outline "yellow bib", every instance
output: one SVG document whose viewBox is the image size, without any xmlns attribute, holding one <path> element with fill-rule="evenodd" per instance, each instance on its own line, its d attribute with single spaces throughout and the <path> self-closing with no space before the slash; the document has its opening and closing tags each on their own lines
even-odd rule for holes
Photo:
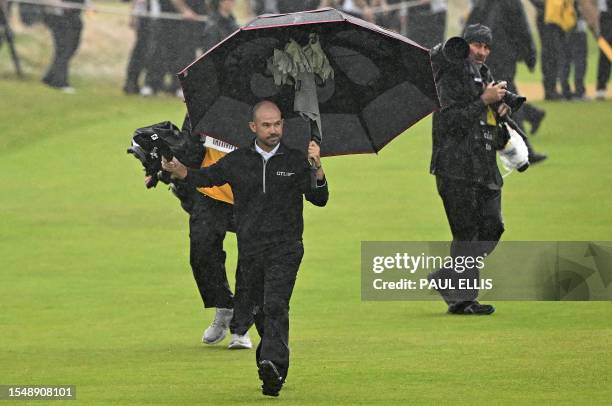
<svg viewBox="0 0 612 406">
<path fill-rule="evenodd" d="M 232 190 L 229 184 L 225 184 L 217 187 L 203 188 L 198 188 L 198 191 L 216 200 L 222 201 L 228 203 L 233 204 L 234 200 Z M 226 153 L 210 148 L 206 148 L 204 159 L 200 167 L 206 167 L 210 166 L 226 155 Z"/>
<path fill-rule="evenodd" d="M 490 106 L 487 106 L 487 117 L 486 121 L 488 125 L 492 126 L 496 126 L 497 125 L 497 121 L 494 112 Z"/>
<path fill-rule="evenodd" d="M 553 24 L 558 26 L 567 32 L 571 31 L 576 25 L 577 19 L 574 0 L 545 0 L 545 7 L 544 22 L 548 24 Z"/>
</svg>

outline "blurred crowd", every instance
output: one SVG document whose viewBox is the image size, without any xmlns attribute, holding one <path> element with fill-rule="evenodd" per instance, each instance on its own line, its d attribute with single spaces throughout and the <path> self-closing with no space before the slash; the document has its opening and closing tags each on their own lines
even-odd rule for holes
<svg viewBox="0 0 612 406">
<path fill-rule="evenodd" d="M 128 61 L 123 89 L 125 93 L 146 96 L 166 93 L 182 96 L 175 74 L 204 52 L 238 28 L 234 12 L 237 0 L 121 0 L 131 2 L 132 14 L 130 24 L 136 33 L 136 39 Z M 588 31 L 601 40 L 612 42 L 612 0 L 527 0 L 536 8 L 536 24 L 540 42 L 540 64 L 543 80 L 544 96 L 546 100 L 589 100 L 585 87 L 585 77 L 588 55 L 587 39 Z M 251 15 L 270 13 L 288 13 L 323 7 L 332 7 L 402 34 L 425 47 L 430 48 L 444 40 L 447 27 L 448 0 L 247 0 Z M 480 22 L 490 26 L 494 33 L 494 55 L 491 59 L 491 70 L 495 76 L 513 83 L 517 63 L 524 62 L 532 72 L 536 66 L 537 56 L 533 36 L 527 23 L 524 2 L 519 0 L 468 0 L 462 18 L 463 22 Z M 92 0 L 59 0 L 65 7 L 40 6 L 24 3 L 19 5 L 21 18 L 27 25 L 40 21 L 47 25 L 52 35 L 55 49 L 53 60 L 43 79 L 44 83 L 69 93 L 74 91 L 69 82 L 69 63 L 79 47 L 82 29 L 81 12 Z M 610 74 L 610 59 L 600 50 L 595 98 L 604 99 Z M 542 114 L 526 108 L 536 129 Z M 0 0 L 6 14 L 8 0 Z"/>
<path fill-rule="evenodd" d="M 142 17 L 133 19 L 133 25 L 137 33 L 136 44 L 128 65 L 127 79 L 124 88 L 125 93 L 147 96 L 163 92 L 182 95 L 175 77 L 163 82 L 164 75 L 179 71 L 197 56 L 210 48 L 238 28 L 234 14 L 235 0 L 133 0 L 133 8 L 139 12 L 155 14 L 159 8 L 162 12 L 179 13 L 183 16 L 183 20 L 159 20 Z M 446 21 L 446 1 L 419 1 L 423 4 L 412 4 L 409 23 L 407 13 L 402 13 L 399 0 L 305 0 L 301 1 L 289 0 L 250 0 L 250 15 L 286 13 L 296 12 L 324 7 L 334 7 L 347 13 L 401 33 L 402 26 L 415 27 L 405 34 L 426 47 L 430 47 L 443 40 Z M 144 86 L 138 87 L 140 75 L 145 75 Z M 206 17 L 207 21 L 196 21 L 198 17 Z M 183 44 L 180 48 L 175 46 L 176 42 Z"/>
</svg>

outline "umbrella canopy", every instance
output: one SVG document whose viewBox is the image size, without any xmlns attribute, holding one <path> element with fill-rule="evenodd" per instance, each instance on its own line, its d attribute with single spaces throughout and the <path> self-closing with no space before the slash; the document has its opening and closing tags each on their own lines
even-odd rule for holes
<svg viewBox="0 0 612 406">
<path fill-rule="evenodd" d="M 225 39 L 181 72 L 179 76 L 185 97 L 189 116 L 195 132 L 204 133 L 239 147 L 250 144 L 254 137 L 248 127 L 254 105 L 265 98 L 279 105 L 285 119 L 284 142 L 291 147 L 305 149 L 311 137 L 310 123 L 294 111 L 295 86 L 275 84 L 273 74 L 268 67 L 268 61 L 274 54 L 274 50 L 283 50 L 292 39 L 302 46 L 308 43 L 311 34 L 317 34 L 322 48 L 335 74 L 318 84 L 317 93 L 323 136 L 320 153 L 325 156 L 377 152 L 395 137 L 439 107 L 428 50 L 400 35 L 331 8 L 289 14 L 260 16 Z"/>
</svg>

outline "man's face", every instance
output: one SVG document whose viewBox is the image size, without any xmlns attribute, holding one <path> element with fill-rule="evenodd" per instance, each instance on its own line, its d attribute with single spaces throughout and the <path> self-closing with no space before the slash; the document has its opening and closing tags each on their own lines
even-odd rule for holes
<svg viewBox="0 0 612 406">
<path fill-rule="evenodd" d="M 255 121 L 249 122 L 250 129 L 255 133 L 258 144 L 263 150 L 271 150 L 277 146 L 283 134 L 283 121 L 281 117 L 281 113 L 275 105 L 270 103 L 271 104 L 265 104 L 259 107 L 255 114 Z"/>
<path fill-rule="evenodd" d="M 469 46 L 470 50 L 469 59 L 474 63 L 478 65 L 485 63 L 486 59 L 490 53 L 490 48 L 488 44 L 477 42 L 470 42 Z"/>
</svg>

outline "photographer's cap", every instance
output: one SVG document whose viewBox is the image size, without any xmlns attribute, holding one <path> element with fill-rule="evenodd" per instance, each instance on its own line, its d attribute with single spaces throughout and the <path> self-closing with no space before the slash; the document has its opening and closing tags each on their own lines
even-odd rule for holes
<svg viewBox="0 0 612 406">
<path fill-rule="evenodd" d="M 463 37 L 468 43 L 474 42 L 486 44 L 490 47 L 492 43 L 492 32 L 490 28 L 484 25 L 480 24 L 473 24 L 466 27 L 464 32 Z"/>
</svg>

